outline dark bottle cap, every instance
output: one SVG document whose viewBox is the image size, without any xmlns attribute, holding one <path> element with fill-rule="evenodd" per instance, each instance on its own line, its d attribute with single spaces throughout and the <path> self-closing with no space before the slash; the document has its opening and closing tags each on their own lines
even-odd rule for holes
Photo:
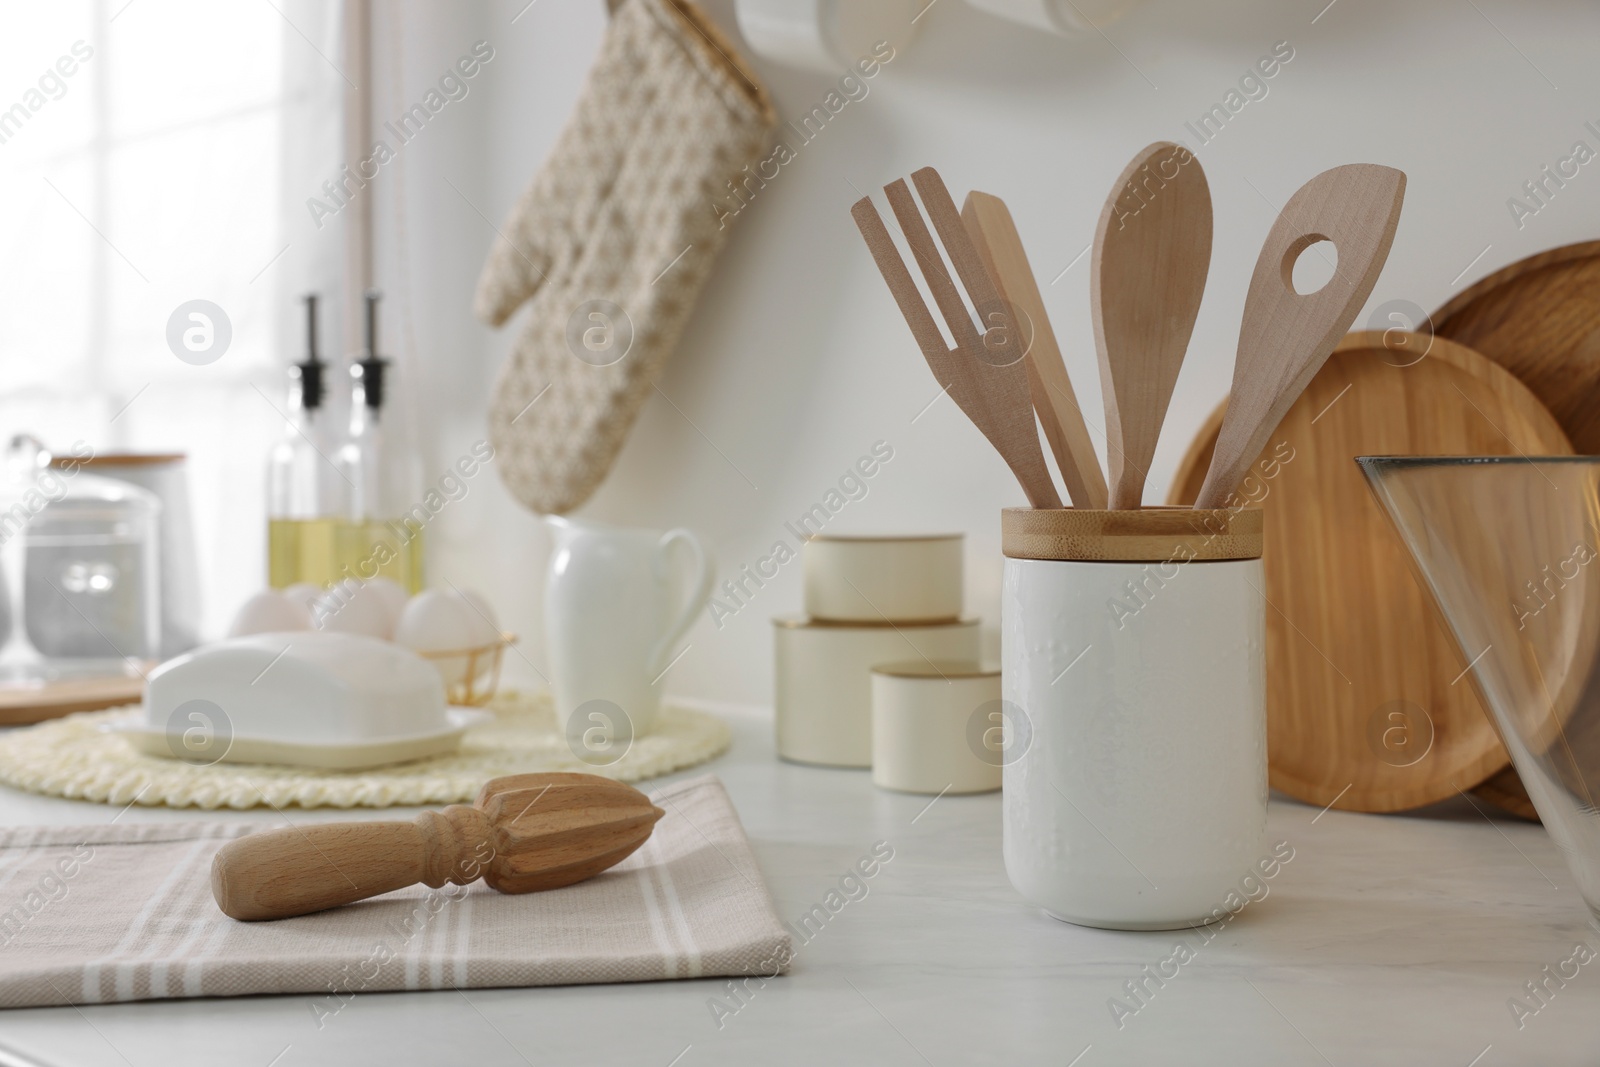
<svg viewBox="0 0 1600 1067">
<path fill-rule="evenodd" d="M 365 349 L 362 358 L 354 362 L 351 370 L 352 376 L 360 380 L 363 388 L 364 406 L 371 411 L 377 411 L 383 406 L 385 370 L 390 360 L 378 356 L 377 337 L 377 305 L 382 296 L 378 290 L 370 289 L 365 294 L 366 313 L 365 326 Z"/>
<path fill-rule="evenodd" d="M 321 407 L 325 396 L 324 364 L 318 356 L 317 333 L 317 295 L 313 293 L 305 296 L 307 331 L 306 359 L 290 366 L 290 379 L 298 383 L 302 408 L 306 410 L 315 410 Z"/>
</svg>

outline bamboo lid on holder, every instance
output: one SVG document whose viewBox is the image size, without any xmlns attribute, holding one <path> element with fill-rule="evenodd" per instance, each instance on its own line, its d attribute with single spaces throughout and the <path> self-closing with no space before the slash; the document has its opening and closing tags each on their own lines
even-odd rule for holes
<svg viewBox="0 0 1600 1067">
<path fill-rule="evenodd" d="M 1008 508 L 1002 510 L 1002 551 L 1006 557 L 1022 559 L 1111 562 L 1182 562 L 1255 559 L 1262 555 L 1264 514 L 1260 508 L 1193 509 L 1186 507 L 1147 507 L 1136 510 L 1117 510 Z"/>
</svg>

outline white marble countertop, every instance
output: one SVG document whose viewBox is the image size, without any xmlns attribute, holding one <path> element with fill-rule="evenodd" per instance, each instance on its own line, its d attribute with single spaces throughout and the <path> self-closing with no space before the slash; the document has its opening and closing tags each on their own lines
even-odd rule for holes
<svg viewBox="0 0 1600 1067">
<path fill-rule="evenodd" d="M 1368 816 L 1316 809 L 1274 798 L 1268 841 L 1289 841 L 1295 856 L 1269 883 L 1268 896 L 1247 906 L 1209 944 L 1193 933 L 1119 933 L 1078 928 L 1050 919 L 1012 891 L 1001 864 L 999 796 L 929 798 L 878 792 L 865 774 L 780 764 L 774 756 L 768 717 L 724 710 L 735 725 L 735 748 L 711 766 L 730 788 L 783 919 L 806 914 L 877 841 L 893 847 L 894 858 L 798 952 L 790 976 L 770 983 L 718 1024 L 711 1000 L 725 994 L 723 980 L 447 993 L 365 993 L 319 1031 L 308 997 L 284 996 L 0 1011 L 0 1044 L 50 1065 L 297 1067 L 308 1064 L 565 1064 L 691 1067 L 701 1064 L 1152 1064 L 1590 1065 L 1600 1060 L 1600 961 L 1584 967 L 1541 1006 L 1523 988 L 1584 943 L 1600 948 L 1561 856 L 1540 827 L 1496 815 L 1492 822 L 1463 800 L 1409 816 Z M 110 820 L 111 808 L 0 791 L 0 821 L 86 825 Z M 1139 1004 L 1123 988 L 1168 957 L 1182 938 L 1194 955 Z M 123 819 L 263 818 L 262 814 L 132 809 Z M 1519 996 L 1540 1010 L 1518 1024 L 1508 1001 Z M 349 813 L 292 811 L 295 820 L 347 818 Z M 1112 998 L 1138 1010 L 1115 1021 Z"/>
</svg>

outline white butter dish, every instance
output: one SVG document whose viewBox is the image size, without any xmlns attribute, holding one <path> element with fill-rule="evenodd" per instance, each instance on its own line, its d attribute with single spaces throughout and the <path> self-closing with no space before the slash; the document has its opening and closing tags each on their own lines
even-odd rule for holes
<svg viewBox="0 0 1600 1067">
<path fill-rule="evenodd" d="M 208 645 L 164 663 L 150 674 L 143 703 L 143 720 L 110 726 L 147 754 L 206 762 L 284 763 L 326 769 L 358 769 L 453 752 L 467 728 L 486 717 L 486 713 L 447 707 L 443 684 L 435 668 L 409 650 L 375 638 L 337 632 L 298 632 L 254 635 Z"/>
<path fill-rule="evenodd" d="M 450 725 L 441 732 L 378 741 L 343 744 L 305 744 L 238 737 L 228 739 L 219 735 L 215 743 L 198 738 L 193 752 L 185 730 L 172 735 L 139 722 L 108 723 L 103 729 L 124 736 L 138 751 L 151 756 L 188 759 L 202 763 L 281 764 L 321 770 L 354 771 L 422 759 L 455 752 L 466 730 L 490 718 L 490 713 L 478 709 L 450 707 L 446 713 Z"/>
</svg>

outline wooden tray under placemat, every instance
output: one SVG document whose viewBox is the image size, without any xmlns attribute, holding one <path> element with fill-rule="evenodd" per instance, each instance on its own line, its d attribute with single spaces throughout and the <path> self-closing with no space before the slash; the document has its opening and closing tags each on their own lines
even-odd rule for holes
<svg viewBox="0 0 1600 1067">
<path fill-rule="evenodd" d="M 1347 336 L 1277 428 L 1239 495 L 1266 512 L 1265 551 L 1269 769 L 1272 786 L 1308 803 L 1369 812 L 1399 811 L 1432 803 L 1483 783 L 1509 766 L 1508 757 L 1464 673 L 1466 664 L 1413 577 L 1405 550 L 1372 497 L 1353 457 L 1372 454 L 1445 455 L 1572 454 L 1571 446 L 1549 411 L 1513 376 L 1471 349 L 1441 338 L 1371 332 Z M 1177 471 L 1169 503 L 1192 502 L 1205 475 L 1222 417 L 1219 407 L 1192 445 Z"/>
<path fill-rule="evenodd" d="M 62 717 L 76 712 L 102 709 L 141 701 L 145 684 L 142 678 L 110 677 L 104 678 L 56 682 L 38 688 L 20 689 L 0 688 L 0 726 L 25 725 Z"/>
</svg>

